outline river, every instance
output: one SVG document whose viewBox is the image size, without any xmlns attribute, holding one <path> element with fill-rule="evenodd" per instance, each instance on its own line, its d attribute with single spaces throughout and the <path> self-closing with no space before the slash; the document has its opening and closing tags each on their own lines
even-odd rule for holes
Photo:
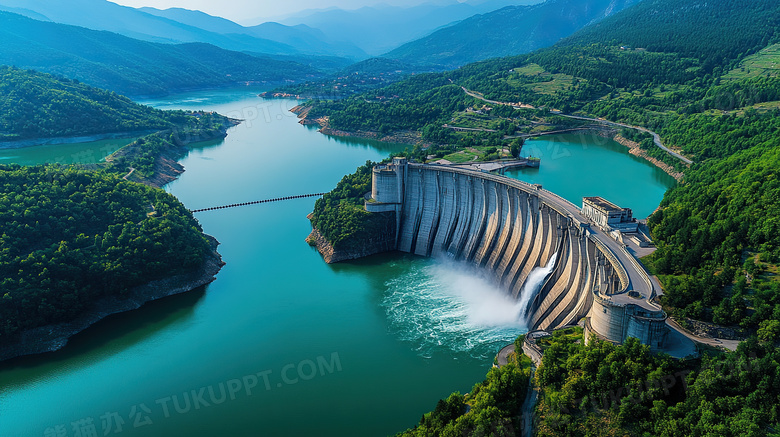
<svg viewBox="0 0 780 437">
<path fill-rule="evenodd" d="M 311 229 L 306 216 L 312 209 L 315 199 L 303 199 L 196 214 L 205 231 L 221 241 L 220 252 L 227 264 L 212 284 L 199 290 L 152 303 L 136 311 L 109 318 L 76 337 L 60 352 L 13 360 L 0 365 L 0 436 L 77 436 L 93 427 L 98 435 L 147 436 L 190 436 L 194 435 L 269 436 L 372 436 L 389 435 L 412 426 L 443 397 L 454 391 L 466 392 L 485 376 L 497 351 L 524 331 L 504 294 L 480 277 L 457 266 L 405 255 L 389 254 L 329 266 L 303 241 Z M 258 89 L 240 89 L 194 92 L 145 103 L 164 109 L 206 109 L 246 120 L 221 141 L 197 145 L 182 162 L 187 172 L 165 188 L 191 209 L 330 190 L 345 175 L 367 160 L 378 160 L 404 146 L 330 138 L 300 125 L 288 109 L 297 103 L 290 100 L 265 101 L 257 97 Z M 640 218 L 652 212 L 674 180 L 648 164 L 628 154 L 621 146 L 594 138 L 565 137 L 554 141 L 530 141 L 523 150 L 542 157 L 542 169 L 514 172 L 512 176 L 543 185 L 577 203 L 582 195 L 602 195 L 633 209 Z"/>
</svg>

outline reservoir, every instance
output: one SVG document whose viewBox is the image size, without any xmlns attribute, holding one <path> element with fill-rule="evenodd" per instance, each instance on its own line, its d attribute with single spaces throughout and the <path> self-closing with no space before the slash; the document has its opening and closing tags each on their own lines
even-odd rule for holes
<svg viewBox="0 0 780 437">
<path fill-rule="evenodd" d="M 229 435 L 236 436 L 316 435 L 321 436 L 384 436 L 409 428 L 452 391 L 466 392 L 487 373 L 497 350 L 525 331 L 506 296 L 477 274 L 447 263 L 405 255 L 388 254 L 348 263 L 328 265 L 303 241 L 311 230 L 307 217 L 316 199 L 301 199 L 196 214 L 205 231 L 218 239 L 225 266 L 214 283 L 202 289 L 149 304 L 139 310 L 109 318 L 76 337 L 60 352 L 0 363 L 0 436 L 80 435 L 75 431 L 94 425 L 98 435 L 151 436 Z M 291 100 L 262 100 L 254 88 L 194 92 L 144 103 L 163 109 L 204 109 L 246 120 L 223 140 L 196 145 L 182 162 L 187 172 L 165 188 L 192 209 L 331 190 L 342 177 L 367 160 L 379 160 L 405 146 L 325 137 L 312 128 L 302 127 L 288 110 L 298 103 Z M 513 172 L 509 176 L 540 184 L 578 204 L 583 195 L 604 196 L 644 217 L 654 210 L 674 180 L 616 144 L 599 138 L 571 136 L 527 142 L 523 153 L 543 158 L 541 168 Z M 35 163 L 28 153 L 23 164 Z M 46 159 L 65 155 L 44 153 Z"/>
</svg>

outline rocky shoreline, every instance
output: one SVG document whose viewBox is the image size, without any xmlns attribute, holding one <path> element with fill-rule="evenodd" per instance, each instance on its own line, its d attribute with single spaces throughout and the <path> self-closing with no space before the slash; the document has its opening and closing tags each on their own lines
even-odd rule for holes
<svg viewBox="0 0 780 437">
<path fill-rule="evenodd" d="M 318 229 L 314 228 L 305 241 L 319 252 L 327 264 L 331 264 L 345 261 L 354 260 L 389 251 L 395 250 L 395 240 L 381 237 L 367 241 L 360 250 L 336 250 L 332 245 L 321 233 Z M 311 213 L 306 217 L 311 219 Z"/>
<path fill-rule="evenodd" d="M 216 249 L 219 243 L 214 237 L 207 235 L 210 245 L 210 251 L 200 268 L 192 272 L 158 280 L 133 288 L 125 299 L 120 299 L 114 296 L 104 297 L 92 303 L 90 307 L 73 321 L 39 327 L 25 331 L 18 335 L 17 339 L 9 344 L 0 345 L 0 361 L 22 356 L 39 354 L 56 351 L 64 347 L 72 336 L 83 331 L 108 316 L 137 309 L 151 301 L 187 292 L 208 284 L 215 280 L 215 276 L 225 264 Z"/>
<path fill-rule="evenodd" d="M 153 175 L 147 178 L 140 175 L 136 172 L 132 173 L 127 179 L 131 181 L 140 183 L 157 188 L 161 188 L 165 185 L 177 179 L 186 169 L 177 161 L 189 151 L 188 145 L 225 138 L 229 128 L 239 125 L 242 121 L 235 119 L 227 118 L 226 122 L 218 133 L 210 135 L 197 135 L 185 134 L 183 138 L 179 134 L 175 136 L 175 143 L 161 151 L 155 160 L 155 166 Z M 106 158 L 107 163 L 119 157 L 127 157 L 137 153 L 137 147 L 135 141 Z M 168 134 L 172 131 L 161 131 L 151 135 Z"/>
<path fill-rule="evenodd" d="M 219 243 L 214 237 L 204 234 L 209 241 L 210 250 L 201 266 L 194 271 L 150 282 L 132 289 L 126 298 L 121 299 L 114 296 L 103 297 L 92 303 L 87 310 L 72 321 L 49 325 L 31 329 L 18 334 L 12 342 L 0 345 L 0 361 L 22 356 L 39 354 L 56 351 L 64 347 L 70 338 L 108 316 L 137 309 L 148 302 L 170 296 L 187 292 L 210 283 L 216 279 L 216 275 L 225 264 L 217 250 Z M 188 152 L 188 145 L 226 137 L 230 127 L 240 124 L 241 120 L 227 119 L 226 123 L 218 133 L 210 135 L 188 135 L 182 138 L 177 135 L 175 143 L 161 152 L 156 161 L 153 177 L 143 178 L 134 173 L 128 179 L 132 181 L 159 188 L 176 179 L 186 169 L 177 161 Z M 128 155 L 135 152 L 133 143 L 115 152 L 114 156 Z M 147 135 L 168 134 L 172 131 L 147 133 Z M 71 142 L 80 142 L 81 138 L 76 138 Z"/>
<path fill-rule="evenodd" d="M 359 258 L 353 254 L 337 251 L 333 247 L 327 240 L 315 227 L 305 241 L 315 248 L 321 255 L 326 263 L 330 264 Z"/>
<path fill-rule="evenodd" d="M 685 174 L 682 172 L 678 171 L 672 166 L 649 155 L 648 155 L 646 151 L 639 147 L 639 143 L 630 140 L 617 133 L 612 139 L 617 143 L 629 148 L 628 153 L 641 158 L 649 162 L 662 170 L 671 177 L 675 178 L 678 182 L 682 181 Z"/>
<path fill-rule="evenodd" d="M 345 137 L 354 137 L 385 142 L 408 144 L 421 144 L 428 147 L 430 144 L 423 142 L 420 133 L 411 131 L 405 132 L 397 132 L 384 136 L 376 132 L 366 131 L 350 132 L 333 129 L 329 126 L 328 117 L 323 117 L 312 119 L 308 116 L 312 107 L 296 106 L 290 110 L 297 115 L 300 120 L 299 123 L 305 125 L 316 125 L 320 127 L 319 132 L 326 135 Z M 581 128 L 581 132 L 589 132 L 612 140 L 628 148 L 630 154 L 644 159 L 679 181 L 683 181 L 684 173 L 678 171 L 673 167 L 651 156 L 636 143 L 621 136 L 616 129 L 610 127 L 598 128 L 589 126 Z"/>
<path fill-rule="evenodd" d="M 420 133 L 415 131 L 401 131 L 386 135 L 371 131 L 361 131 L 351 132 L 334 129 L 330 127 L 328 117 L 322 117 L 313 119 L 308 116 L 312 107 L 307 107 L 299 105 L 289 110 L 298 116 L 300 125 L 316 125 L 320 127 L 319 132 L 325 135 L 341 137 L 353 137 L 390 143 L 407 144 L 412 145 L 419 144 L 426 146 L 432 145 L 423 141 Z"/>
<path fill-rule="evenodd" d="M 149 135 L 158 131 L 154 130 L 147 130 L 141 131 L 101 134 L 91 135 L 87 136 L 73 137 L 38 138 L 22 140 L 0 142 L 0 149 L 17 149 L 36 146 L 51 145 L 72 144 L 94 142 L 103 140 L 118 139 L 124 139 Z"/>
<path fill-rule="evenodd" d="M 684 178 L 684 173 L 678 171 L 671 166 L 659 160 L 648 155 L 648 154 L 645 150 L 641 149 L 639 143 L 627 139 L 618 134 L 613 137 L 614 141 L 630 149 L 628 153 L 646 160 L 662 170 L 674 178 L 679 182 Z"/>
</svg>

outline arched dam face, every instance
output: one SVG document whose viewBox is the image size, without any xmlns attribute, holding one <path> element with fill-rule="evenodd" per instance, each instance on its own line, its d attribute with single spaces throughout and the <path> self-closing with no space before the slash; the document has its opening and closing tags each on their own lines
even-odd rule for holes
<svg viewBox="0 0 780 437">
<path fill-rule="evenodd" d="M 586 319 L 586 330 L 618 344 L 633 335 L 656 350 L 662 348 L 667 332 L 663 310 L 648 301 L 653 297 L 652 283 L 641 265 L 602 230 L 590 226 L 587 219 L 580 215 L 578 207 L 540 187 L 497 175 L 445 166 L 410 164 L 397 157 L 392 164 L 375 166 L 371 198 L 366 204 L 366 210 L 374 212 L 395 211 L 397 223 L 396 250 L 424 256 L 448 258 L 467 263 L 482 269 L 508 293 L 518 299 L 524 292 L 529 299 L 526 313 L 517 315 L 527 321 L 529 330 L 551 330 Z M 553 266 L 536 293 L 523 289 L 535 268 Z M 540 281 L 538 273 L 534 282 Z"/>
</svg>

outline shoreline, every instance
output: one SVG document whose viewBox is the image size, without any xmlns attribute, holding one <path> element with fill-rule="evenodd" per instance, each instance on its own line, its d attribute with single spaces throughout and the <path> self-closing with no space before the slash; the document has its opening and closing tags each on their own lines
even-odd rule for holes
<svg viewBox="0 0 780 437">
<path fill-rule="evenodd" d="M 299 118 L 299 124 L 304 125 L 315 125 L 320 127 L 319 132 L 324 135 L 337 137 L 356 138 L 371 140 L 390 143 L 414 145 L 419 143 L 427 147 L 433 144 L 431 143 L 423 142 L 420 133 L 415 131 L 403 131 L 395 132 L 389 135 L 382 136 L 379 132 L 367 131 L 350 132 L 333 129 L 329 126 L 329 121 L 328 117 L 323 117 L 314 119 L 308 118 L 312 107 L 305 107 L 298 105 L 289 110 Z"/>
<path fill-rule="evenodd" d="M 14 342 L 0 346 L 0 362 L 23 356 L 36 355 L 59 350 L 66 346 L 70 338 L 109 316 L 134 310 L 149 302 L 171 296 L 188 292 L 215 281 L 216 275 L 225 264 L 217 250 L 219 243 L 214 237 L 204 234 L 209 240 L 210 250 L 201 266 L 194 271 L 149 282 L 131 289 L 127 298 L 119 299 L 114 296 L 105 296 L 92 303 L 88 309 L 72 321 L 38 327 L 20 333 Z"/>
<path fill-rule="evenodd" d="M 384 240 L 368 242 L 362 250 L 337 250 L 332 245 L 316 227 L 312 226 L 312 230 L 305 240 L 305 241 L 321 255 L 326 264 L 332 264 L 347 261 L 355 260 L 378 254 L 395 250 L 394 239 L 392 242 Z M 313 212 L 306 216 L 311 219 Z"/>
<path fill-rule="evenodd" d="M 627 139 L 618 133 L 617 133 L 611 138 L 616 142 L 628 148 L 630 154 L 646 160 L 675 179 L 678 183 L 682 181 L 684 177 L 684 173 L 678 171 L 671 166 L 649 155 L 646 151 L 642 149 L 638 143 Z"/>
<path fill-rule="evenodd" d="M 156 188 L 161 188 L 165 185 L 176 180 L 185 170 L 184 166 L 177 162 L 189 152 L 189 146 L 200 143 L 226 138 L 228 129 L 242 124 L 243 120 L 234 119 L 225 117 L 226 121 L 218 133 L 211 135 L 204 135 L 200 134 L 193 136 L 187 135 L 182 139 L 177 136 L 174 143 L 162 150 L 155 158 L 155 166 L 153 174 L 149 177 L 144 177 L 133 171 L 126 176 L 126 180 L 147 185 Z M 137 140 L 121 148 L 106 158 L 106 162 L 110 164 L 114 160 L 119 157 L 130 158 L 137 152 Z M 154 132 L 142 138 L 153 135 L 170 133 L 171 129 Z"/>
<path fill-rule="evenodd" d="M 303 107 L 299 105 L 290 110 L 300 118 L 299 123 L 303 125 L 316 125 L 320 126 L 319 132 L 325 135 L 341 137 L 351 137 L 391 143 L 412 144 L 420 143 L 424 146 L 430 146 L 430 143 L 421 142 L 421 135 L 417 132 L 399 132 L 382 137 L 378 132 L 347 132 L 329 128 L 327 116 L 313 120 L 307 117 L 311 107 Z M 619 144 L 628 148 L 630 154 L 640 158 L 660 169 L 672 177 L 678 182 L 683 181 L 684 173 L 676 170 L 671 166 L 659 160 L 648 155 L 646 151 L 640 148 L 639 144 L 622 137 L 616 129 L 606 126 L 599 128 L 588 126 L 580 129 L 576 128 L 572 129 L 571 134 L 589 132 L 612 140 Z M 419 141 L 414 141 L 415 137 Z"/>
<path fill-rule="evenodd" d="M 210 235 L 203 233 L 209 242 L 210 250 L 201 266 L 193 271 L 152 281 L 134 288 L 122 299 L 112 296 L 104 296 L 95 301 L 81 314 L 70 321 L 33 328 L 17 334 L 12 342 L 0 346 L 0 362 L 24 356 L 37 355 L 59 350 L 66 346 L 71 337 L 87 329 L 109 316 L 138 309 L 146 303 L 167 297 L 188 292 L 208 284 L 216 280 L 216 275 L 225 264 L 217 250 L 220 241 Z M 227 121 L 218 134 L 206 136 L 200 135 L 183 139 L 177 138 L 176 143 L 161 151 L 156 158 L 154 174 L 150 178 L 130 177 L 131 181 L 160 189 L 166 184 L 176 179 L 184 172 L 184 167 L 177 161 L 189 151 L 189 145 L 226 137 L 228 128 L 241 124 L 240 120 L 226 118 Z M 134 142 L 113 153 L 132 154 Z M 171 131 L 146 131 L 142 138 Z M 77 141 L 86 137 L 72 137 L 70 144 L 88 141 Z M 67 141 L 56 144 L 67 144 Z M 136 135 L 126 134 L 131 137 Z"/>
<path fill-rule="evenodd" d="M 118 139 L 127 139 L 135 137 L 141 137 L 150 135 L 160 131 L 158 130 L 146 130 L 142 131 L 137 131 L 114 133 L 98 134 L 85 136 L 73 137 L 36 138 L 13 141 L 8 141 L 0 142 L 0 149 L 10 150 L 26 148 L 30 147 L 69 144 L 87 143 L 105 140 Z"/>
</svg>

